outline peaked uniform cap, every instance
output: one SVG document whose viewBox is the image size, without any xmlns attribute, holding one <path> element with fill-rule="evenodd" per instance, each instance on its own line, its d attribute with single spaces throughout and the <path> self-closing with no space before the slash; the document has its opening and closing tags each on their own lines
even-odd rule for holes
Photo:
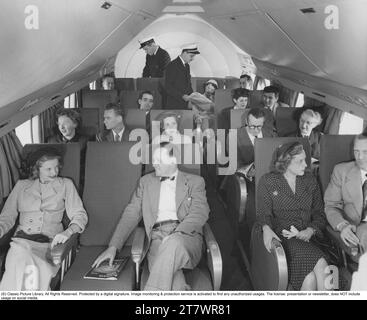
<svg viewBox="0 0 367 320">
<path fill-rule="evenodd" d="M 140 45 L 140 49 L 144 48 L 145 46 L 155 42 L 154 37 L 147 37 L 139 41 Z"/>
<path fill-rule="evenodd" d="M 199 50 L 198 52 L 198 48 L 197 44 L 187 44 L 180 47 L 182 48 L 182 52 L 186 52 L 196 54 L 200 54 Z"/>
</svg>

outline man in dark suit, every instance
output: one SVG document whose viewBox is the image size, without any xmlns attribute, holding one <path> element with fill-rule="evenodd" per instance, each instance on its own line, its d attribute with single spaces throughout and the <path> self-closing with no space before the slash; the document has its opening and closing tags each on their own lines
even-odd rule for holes
<svg viewBox="0 0 367 320">
<path fill-rule="evenodd" d="M 245 118 L 243 122 L 244 124 L 237 132 L 237 168 L 245 167 L 245 173 L 249 178 L 253 178 L 255 173 L 254 166 L 253 167 L 254 159 L 254 142 L 256 138 L 270 137 L 274 137 L 275 133 L 264 126 L 265 119 L 266 115 L 262 108 L 251 108 L 247 114 L 248 115 L 244 114 Z"/>
<path fill-rule="evenodd" d="M 166 69 L 165 74 L 165 82 L 166 104 L 166 109 L 188 109 L 189 96 L 193 91 L 191 83 L 190 67 L 189 64 L 199 52 L 196 44 L 190 44 L 182 47 L 182 53 L 174 60 L 169 63 Z"/>
<path fill-rule="evenodd" d="M 124 110 L 116 104 L 110 103 L 105 107 L 104 114 L 104 123 L 106 128 L 103 132 L 96 134 L 96 142 L 118 142 L 129 141 L 129 132 L 128 128 L 124 125 Z"/>
<path fill-rule="evenodd" d="M 153 153 L 153 164 L 156 171 L 142 177 L 136 190 L 130 202 L 124 210 L 107 249 L 95 260 L 93 266 L 97 266 L 105 260 L 109 260 L 110 265 L 115 258 L 117 250 L 121 249 L 131 233 L 142 219 L 143 219 L 149 246 L 145 248 L 150 274 L 144 290 L 184 290 L 188 289 L 182 269 L 186 268 L 193 269 L 199 262 L 201 258 L 203 241 L 202 236 L 202 229 L 208 218 L 209 208 L 206 197 L 205 183 L 202 177 L 179 171 L 177 167 L 177 147 L 167 142 L 163 142 Z"/>
<path fill-rule="evenodd" d="M 146 62 L 145 66 L 143 70 L 143 78 L 150 78 L 148 77 L 157 78 L 162 78 L 165 70 L 167 66 L 171 59 L 167 51 L 166 51 L 156 44 L 154 38 L 150 37 L 140 41 L 140 49 L 143 49 L 146 53 Z"/>
</svg>

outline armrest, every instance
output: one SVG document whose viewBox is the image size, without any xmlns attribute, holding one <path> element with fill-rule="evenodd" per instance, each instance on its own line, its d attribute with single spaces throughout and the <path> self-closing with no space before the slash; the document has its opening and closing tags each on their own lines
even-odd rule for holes
<svg viewBox="0 0 367 320">
<path fill-rule="evenodd" d="M 145 238 L 145 232 L 144 228 L 140 227 L 137 227 L 134 236 L 131 249 L 131 253 L 132 259 L 134 263 L 141 263 L 143 257 Z"/>
<path fill-rule="evenodd" d="M 288 270 L 285 252 L 280 241 L 274 239 L 272 241 L 272 246 L 270 254 L 266 249 L 264 244 L 262 228 L 259 223 L 255 223 L 252 230 L 251 241 L 251 280 L 255 290 L 287 290 L 288 284 Z"/>
<path fill-rule="evenodd" d="M 241 223 L 244 219 L 246 215 L 246 205 L 247 201 L 248 193 L 247 183 L 251 183 L 251 182 L 248 178 L 244 177 L 241 175 L 236 174 L 236 177 L 238 182 L 240 197 L 239 216 L 239 223 Z"/>
<path fill-rule="evenodd" d="M 209 269 L 212 277 L 213 285 L 213 290 L 217 292 L 220 288 L 222 277 L 222 259 L 220 251 L 219 246 L 209 225 L 206 222 L 203 229 L 204 235 L 204 239 L 206 246 L 207 260 Z"/>
<path fill-rule="evenodd" d="M 357 251 L 355 247 L 348 247 L 343 241 L 340 236 L 340 232 L 339 231 L 335 231 L 329 224 L 326 228 L 327 233 L 331 240 L 343 251 L 352 257 L 353 257 L 353 260 L 357 259 L 357 261 L 358 261 L 361 251 L 360 252 L 359 247 Z"/>
<path fill-rule="evenodd" d="M 72 249 L 77 247 L 78 234 L 74 233 L 65 243 L 59 244 L 58 244 L 51 249 L 50 254 L 50 258 L 54 265 L 58 265 L 62 263 L 62 262 L 67 256 Z"/>
</svg>

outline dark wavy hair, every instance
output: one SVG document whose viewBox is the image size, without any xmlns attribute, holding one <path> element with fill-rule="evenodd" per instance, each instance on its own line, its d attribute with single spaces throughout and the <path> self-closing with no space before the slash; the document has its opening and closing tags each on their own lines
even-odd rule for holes
<svg viewBox="0 0 367 320">
<path fill-rule="evenodd" d="M 279 146 L 274 152 L 272 162 L 271 171 L 277 173 L 285 173 L 291 161 L 294 157 L 295 156 L 301 154 L 304 150 L 303 145 L 299 142 L 291 142 Z"/>
<path fill-rule="evenodd" d="M 160 121 L 160 126 L 161 134 L 164 130 L 164 119 L 171 117 L 175 118 L 175 120 L 177 124 L 177 129 L 180 133 L 181 120 L 182 116 L 181 113 L 173 111 L 165 111 L 161 113 L 156 117 L 155 121 Z"/>
</svg>

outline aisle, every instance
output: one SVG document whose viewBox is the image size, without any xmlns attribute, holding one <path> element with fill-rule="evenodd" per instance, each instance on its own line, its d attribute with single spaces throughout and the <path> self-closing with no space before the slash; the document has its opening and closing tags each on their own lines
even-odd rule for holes
<svg viewBox="0 0 367 320">
<path fill-rule="evenodd" d="M 213 171 L 202 174 L 206 181 L 207 198 L 211 210 L 209 220 L 208 222 L 212 229 L 216 239 L 219 244 L 222 256 L 223 264 L 223 270 L 221 290 L 252 290 L 248 275 L 244 268 L 241 265 L 238 251 L 234 245 L 235 242 L 234 235 L 225 212 L 225 209 L 217 194 L 215 186 L 216 185 Z"/>
</svg>

